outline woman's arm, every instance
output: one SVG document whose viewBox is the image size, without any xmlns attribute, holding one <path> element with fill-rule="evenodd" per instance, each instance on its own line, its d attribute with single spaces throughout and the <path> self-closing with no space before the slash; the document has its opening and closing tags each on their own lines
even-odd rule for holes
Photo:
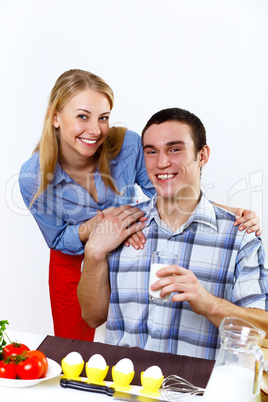
<svg viewBox="0 0 268 402">
<path fill-rule="evenodd" d="M 66 254 L 75 255 L 83 254 L 84 250 L 84 246 L 80 240 L 79 235 L 79 228 L 80 224 L 70 224 L 61 217 L 61 214 L 57 215 L 53 205 L 49 205 L 41 199 L 42 194 L 34 203 L 29 210 L 36 222 L 49 248 L 60 251 Z M 29 207 L 30 199 L 26 199 L 23 197 L 27 207 Z"/>
<path fill-rule="evenodd" d="M 256 233 L 257 236 L 260 236 L 262 232 L 260 228 L 260 222 L 259 218 L 255 212 L 246 209 L 240 208 L 235 208 L 222 205 L 218 203 L 213 203 L 216 205 L 220 207 L 229 211 L 235 215 L 236 219 L 234 223 L 235 226 L 240 225 L 239 228 L 240 231 L 247 229 L 247 233 L 257 232 Z"/>
<path fill-rule="evenodd" d="M 98 215 L 95 215 L 95 216 L 90 219 L 89 219 L 81 224 L 80 223 L 79 230 L 79 237 L 82 243 L 84 244 L 86 243 L 96 224 L 97 223 Z M 105 213 L 105 210 L 101 212 Z"/>
</svg>

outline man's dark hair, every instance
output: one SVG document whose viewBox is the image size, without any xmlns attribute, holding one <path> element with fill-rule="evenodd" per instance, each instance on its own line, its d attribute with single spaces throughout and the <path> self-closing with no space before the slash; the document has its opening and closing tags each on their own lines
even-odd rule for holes
<svg viewBox="0 0 268 402">
<path fill-rule="evenodd" d="M 191 127 L 191 132 L 195 147 L 196 153 L 198 153 L 206 144 L 206 131 L 204 126 L 200 119 L 189 111 L 178 108 L 167 108 L 169 109 L 164 109 L 154 114 L 149 120 L 142 131 L 142 142 L 145 133 L 148 128 L 154 124 L 160 124 L 169 121 L 178 121 L 186 124 Z"/>
</svg>

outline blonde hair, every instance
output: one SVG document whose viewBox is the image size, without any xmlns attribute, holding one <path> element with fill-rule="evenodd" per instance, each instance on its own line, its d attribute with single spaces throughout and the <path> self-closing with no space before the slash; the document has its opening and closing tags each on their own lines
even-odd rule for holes
<svg viewBox="0 0 268 402">
<path fill-rule="evenodd" d="M 53 126 L 53 117 L 56 112 L 60 112 L 69 100 L 78 93 L 87 88 L 103 93 L 107 98 L 112 109 L 114 101 L 114 95 L 112 90 L 103 79 L 87 71 L 77 69 L 73 69 L 63 73 L 57 80 L 51 92 L 46 113 L 42 135 L 40 141 L 32 153 L 39 151 L 41 176 L 39 189 L 34 196 L 31 204 L 46 190 L 49 183 L 52 180 L 59 154 L 59 129 Z M 110 174 L 110 161 L 118 155 L 122 146 L 126 130 L 124 127 L 111 127 L 107 138 L 98 151 L 100 152 L 99 161 L 99 170 L 106 187 L 110 187 L 117 195 L 119 193 Z"/>
</svg>

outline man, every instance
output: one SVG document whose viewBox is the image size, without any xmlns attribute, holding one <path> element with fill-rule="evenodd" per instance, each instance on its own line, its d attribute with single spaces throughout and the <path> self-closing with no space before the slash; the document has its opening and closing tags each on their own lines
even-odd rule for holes
<svg viewBox="0 0 268 402">
<path fill-rule="evenodd" d="M 175 108 L 162 110 L 151 117 L 143 130 L 142 137 L 147 173 L 158 194 L 153 199 L 140 205 L 141 210 L 146 211 L 147 221 L 140 223 L 135 222 L 143 215 L 139 209 L 126 206 L 114 210 L 107 216 L 100 214 L 94 231 L 86 244 L 84 265 L 78 289 L 78 295 L 82 310 L 82 316 L 90 326 L 95 327 L 106 321 L 106 343 L 128 346 L 205 358 L 214 359 L 219 346 L 218 327 L 225 316 L 234 316 L 245 320 L 268 332 L 268 273 L 262 241 L 252 233 L 241 232 L 234 225 L 234 215 L 210 203 L 200 189 L 201 170 L 208 162 L 210 150 L 206 142 L 205 127 L 196 116 L 185 110 Z M 178 265 L 171 265 L 158 270 L 159 280 L 152 285 L 151 290 L 161 289 L 160 297 L 171 294 L 168 302 L 158 303 L 149 300 L 148 287 L 151 255 L 153 251 L 168 251 L 178 255 Z M 133 232 L 142 227 L 146 240 L 143 250 L 125 247 L 122 243 Z"/>
</svg>

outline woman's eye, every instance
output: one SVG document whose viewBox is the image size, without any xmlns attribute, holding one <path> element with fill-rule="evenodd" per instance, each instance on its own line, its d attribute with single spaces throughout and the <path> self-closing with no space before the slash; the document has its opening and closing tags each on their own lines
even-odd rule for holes
<svg viewBox="0 0 268 402">
<path fill-rule="evenodd" d="M 87 118 L 87 116 L 82 114 L 79 114 L 78 117 L 79 118 L 83 120 L 86 120 Z"/>
<path fill-rule="evenodd" d="M 101 116 L 100 119 L 101 121 L 105 122 L 109 120 L 109 116 Z"/>
<path fill-rule="evenodd" d="M 156 151 L 154 150 L 148 150 L 147 153 L 149 155 L 156 154 Z"/>
</svg>

